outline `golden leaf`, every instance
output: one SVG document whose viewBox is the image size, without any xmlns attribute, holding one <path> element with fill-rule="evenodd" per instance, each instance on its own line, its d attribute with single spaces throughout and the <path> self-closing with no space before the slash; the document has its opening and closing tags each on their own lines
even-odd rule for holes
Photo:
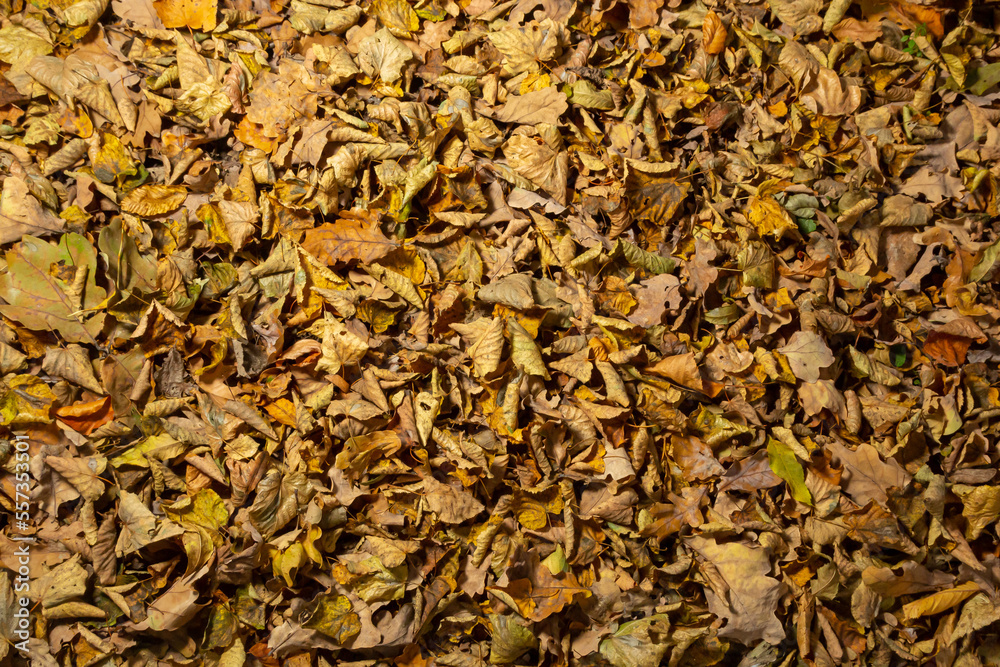
<svg viewBox="0 0 1000 667">
<path fill-rule="evenodd" d="M 541 376 L 546 379 L 550 378 L 541 355 L 539 348 L 527 330 L 513 318 L 507 320 L 507 330 L 510 337 L 511 347 L 511 358 L 516 367 L 528 374 Z"/>
<path fill-rule="evenodd" d="M 174 211 L 181 206 L 187 197 L 187 190 L 184 186 L 156 185 L 144 185 L 130 192 L 121 202 L 120 206 L 126 212 L 145 217 L 153 217 Z"/>
<path fill-rule="evenodd" d="M 189 28 L 207 33 L 217 26 L 217 15 L 218 0 L 153 0 L 153 7 L 166 28 Z"/>
<path fill-rule="evenodd" d="M 393 82 L 401 78 L 403 65 L 414 56 L 411 51 L 392 35 L 388 29 L 384 28 L 363 40 L 359 47 L 358 62 L 363 72 L 373 79 L 378 78 L 387 83 Z"/>
<path fill-rule="evenodd" d="M 703 38 L 703 46 L 707 54 L 712 55 L 717 55 L 724 50 L 728 34 L 727 29 L 716 12 L 709 10 L 706 15 L 702 26 Z"/>
<path fill-rule="evenodd" d="M 356 260 L 367 263 L 380 259 L 398 246 L 397 242 L 386 237 L 376 228 L 365 225 L 358 218 L 343 218 L 334 223 L 327 223 L 306 232 L 302 247 L 320 261 L 328 265 Z"/>
<path fill-rule="evenodd" d="M 454 323 L 449 326 L 460 334 L 468 347 L 468 353 L 473 361 L 475 372 L 478 377 L 483 378 L 495 371 L 499 364 L 503 347 L 504 337 L 504 321 L 499 318 L 482 318 L 471 323 Z"/>
<path fill-rule="evenodd" d="M 420 28 L 419 17 L 405 0 L 375 0 L 368 9 L 375 14 L 394 36 L 402 38 L 409 38 L 413 32 Z"/>
<path fill-rule="evenodd" d="M 757 197 L 751 197 L 747 218 L 756 228 L 760 236 L 764 236 L 770 234 L 779 239 L 787 232 L 797 228 L 786 209 L 772 197 L 768 196 L 763 198 Z"/>
</svg>

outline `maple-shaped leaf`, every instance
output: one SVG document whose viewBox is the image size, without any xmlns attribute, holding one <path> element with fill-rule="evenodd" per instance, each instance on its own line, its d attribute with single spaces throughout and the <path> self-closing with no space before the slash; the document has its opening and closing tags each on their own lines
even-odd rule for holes
<svg viewBox="0 0 1000 667">
<path fill-rule="evenodd" d="M 531 552 L 527 565 L 527 576 L 511 580 L 506 586 L 487 586 L 487 591 L 518 611 L 520 615 L 527 619 L 538 622 L 562 611 L 566 605 L 572 604 L 578 597 L 590 597 L 591 591 L 580 584 L 572 572 L 553 573 L 546 564 L 540 562 L 537 553 Z"/>
<path fill-rule="evenodd" d="M 842 442 L 834 438 L 828 445 L 831 452 L 843 465 L 845 472 L 843 483 L 844 490 L 857 502 L 863 505 L 872 500 L 885 504 L 888 500 L 887 492 L 893 488 L 904 488 L 911 477 L 894 458 L 883 461 L 875 447 L 867 443 L 861 443 L 852 451 Z"/>
<path fill-rule="evenodd" d="M 700 526 L 703 521 L 701 507 L 706 498 L 707 490 L 703 487 L 687 487 L 682 489 L 680 495 L 668 492 L 667 497 L 671 504 L 656 503 L 650 510 L 650 517 L 652 521 L 642 529 L 642 534 L 656 536 L 661 540 L 680 531 L 686 524 L 695 527 Z"/>
<path fill-rule="evenodd" d="M 561 43 L 565 33 L 565 27 L 555 22 L 549 17 L 540 22 L 532 21 L 523 27 L 508 26 L 499 32 L 489 33 L 488 39 L 504 57 L 503 62 L 504 72 L 512 76 L 524 72 L 537 72 L 543 63 L 553 59 L 561 53 Z"/>
<path fill-rule="evenodd" d="M 377 77 L 387 84 L 400 79 L 405 63 L 413 57 L 412 52 L 391 33 L 386 27 L 360 42 L 358 57 L 358 62 L 363 72 L 373 79 Z"/>
<path fill-rule="evenodd" d="M 903 532 L 896 517 L 872 501 L 864 509 L 849 513 L 844 518 L 844 523 L 848 529 L 848 536 L 854 540 L 874 546 L 885 547 L 913 555 L 920 551 L 917 547 Z"/>
<path fill-rule="evenodd" d="M 632 215 L 637 219 L 646 220 L 655 224 L 665 224 L 671 221 L 679 209 L 690 189 L 690 182 L 661 172 L 660 165 L 650 165 L 634 162 L 629 165 L 625 183 L 625 192 L 628 198 Z"/>
<path fill-rule="evenodd" d="M 384 236 L 377 228 L 369 226 L 355 218 L 343 218 L 333 223 L 327 223 L 306 232 L 302 245 L 305 250 L 322 262 L 328 265 L 357 261 L 367 264 L 384 257 L 398 246 L 398 242 Z"/>
</svg>

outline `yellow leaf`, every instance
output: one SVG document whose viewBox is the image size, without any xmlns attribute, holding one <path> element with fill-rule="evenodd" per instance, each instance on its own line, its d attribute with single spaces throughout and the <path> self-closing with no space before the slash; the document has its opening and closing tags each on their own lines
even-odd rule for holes
<svg viewBox="0 0 1000 667">
<path fill-rule="evenodd" d="M 144 185 L 133 190 L 122 200 L 120 205 L 122 209 L 129 213 L 144 217 L 153 217 L 174 211 L 187 199 L 187 191 L 184 186 L 174 185 Z"/>
<path fill-rule="evenodd" d="M 516 367 L 528 374 L 541 376 L 546 379 L 550 378 L 541 355 L 539 348 L 527 330 L 514 319 L 508 319 L 507 324 L 507 330 L 510 337 L 511 347 L 511 358 Z"/>
<path fill-rule="evenodd" d="M 466 345 L 468 353 L 472 359 L 476 375 L 481 378 L 485 377 L 496 370 L 499 364 L 503 347 L 504 338 L 503 333 L 503 320 L 496 318 L 482 318 L 471 323 L 465 324 L 455 323 L 450 326 L 461 335 Z"/>
<path fill-rule="evenodd" d="M 375 0 L 370 7 L 370 11 L 374 13 L 395 37 L 408 38 L 420 27 L 419 18 L 409 4 L 403 0 Z"/>
<path fill-rule="evenodd" d="M 217 546 L 221 545 L 223 539 L 219 531 L 228 523 L 229 513 L 219 495 L 211 489 L 203 489 L 191 496 L 183 497 L 174 503 L 160 505 L 168 517 L 187 528 L 199 528 L 205 531 Z"/>
<path fill-rule="evenodd" d="M 231 647 L 224 652 L 221 656 L 218 663 L 218 667 L 243 667 L 246 662 L 246 653 L 245 648 L 241 640 L 237 638 Z"/>
<path fill-rule="evenodd" d="M 716 12 L 710 10 L 706 14 L 702 28 L 703 34 L 703 46 L 707 55 L 717 55 L 724 50 L 728 34 L 725 26 Z"/>
<path fill-rule="evenodd" d="M 196 117 L 204 122 L 228 110 L 232 103 L 231 99 L 215 78 L 211 78 L 195 83 L 186 89 L 176 102 L 177 110 Z"/>
<path fill-rule="evenodd" d="M 955 485 L 953 492 L 960 497 L 964 506 L 962 514 L 967 519 L 966 536 L 969 541 L 977 539 L 985 528 L 996 521 L 1000 514 L 1000 486 L 987 485 L 983 486 L 970 487 L 963 485 Z"/>
<path fill-rule="evenodd" d="M 85 499 L 94 501 L 101 497 L 105 490 L 105 485 L 100 476 L 106 468 L 107 460 L 102 456 L 97 455 L 90 457 L 67 457 L 45 456 L 45 464 L 57 472 L 68 481 Z"/>
<path fill-rule="evenodd" d="M 272 570 L 275 576 L 282 576 L 289 587 L 294 586 L 295 580 L 295 575 L 298 571 L 306 562 L 306 556 L 304 548 L 300 542 L 294 542 L 284 551 L 272 553 Z"/>
<path fill-rule="evenodd" d="M 906 620 L 913 620 L 921 617 L 939 614 L 958 605 L 981 590 L 979 584 L 973 581 L 968 581 L 954 588 L 934 593 L 925 597 L 903 605 L 903 615 Z"/>
<path fill-rule="evenodd" d="M 511 25 L 500 31 L 488 34 L 488 38 L 504 57 L 503 66 L 503 74 L 511 76 L 524 72 L 538 72 L 541 64 L 556 57 L 561 51 L 561 41 L 567 30 L 549 17 L 540 22 L 532 21 L 522 28 Z"/>
<path fill-rule="evenodd" d="M 15 72 L 19 72 L 37 56 L 43 56 L 52 52 L 52 45 L 40 36 L 28 29 L 19 25 L 9 23 L 0 30 L 0 60 L 12 65 Z"/>
<path fill-rule="evenodd" d="M 382 302 L 371 300 L 366 300 L 356 307 L 356 315 L 358 319 L 370 325 L 373 333 L 380 334 L 385 332 L 391 326 L 395 323 L 397 312 L 391 308 L 388 307 Z"/>
<path fill-rule="evenodd" d="M 768 196 L 763 198 L 757 197 L 752 197 L 747 215 L 748 220 L 755 226 L 760 236 L 771 234 L 776 238 L 780 238 L 788 231 L 797 228 L 786 209 L 772 197 Z"/>
<path fill-rule="evenodd" d="M 110 184 L 117 179 L 122 179 L 129 176 L 134 176 L 137 172 L 137 168 L 128 151 L 122 143 L 114 134 L 103 132 L 101 136 L 101 142 L 99 147 L 92 143 L 88 151 L 94 176 L 101 182 Z"/>
<path fill-rule="evenodd" d="M 525 528 L 529 530 L 543 530 L 546 526 L 548 522 L 548 514 L 543 503 L 533 497 L 523 494 L 519 494 L 515 504 L 514 514 L 520 524 Z"/>
<path fill-rule="evenodd" d="M 292 428 L 296 428 L 295 413 L 295 408 L 291 401 L 284 398 L 280 398 L 271 403 L 267 404 L 264 409 L 275 420 Z"/>
<path fill-rule="evenodd" d="M 353 606 L 349 598 L 343 595 L 336 595 L 322 594 L 318 600 L 315 610 L 312 615 L 303 625 L 307 628 L 314 629 L 331 638 L 338 644 L 342 645 L 360 633 L 361 627 L 360 619 L 357 613 L 353 611 Z"/>
<path fill-rule="evenodd" d="M 404 276 L 417 286 L 423 283 L 426 273 L 426 266 L 423 260 L 418 255 L 416 248 L 408 246 L 396 249 L 378 261 L 380 265 Z"/>
<path fill-rule="evenodd" d="M 166 28 L 191 28 L 198 31 L 207 32 L 213 30 L 217 24 L 217 0 L 153 0 L 153 7 Z"/>
<path fill-rule="evenodd" d="M 364 73 L 373 79 L 377 77 L 383 82 L 390 84 L 401 78 L 403 67 L 407 61 L 413 58 L 413 54 L 407 47 L 394 37 L 388 29 L 384 28 L 360 42 L 358 56 L 358 63 Z"/>
<path fill-rule="evenodd" d="M 423 298 L 413 283 L 405 276 L 393 270 L 385 268 L 378 264 L 373 264 L 368 270 L 369 274 L 373 277 L 412 305 L 420 309 L 423 309 Z"/>
</svg>

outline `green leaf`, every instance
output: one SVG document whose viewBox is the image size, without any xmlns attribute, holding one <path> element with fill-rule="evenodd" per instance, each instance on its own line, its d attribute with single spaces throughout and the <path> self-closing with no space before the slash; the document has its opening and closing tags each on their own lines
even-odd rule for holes
<svg viewBox="0 0 1000 667">
<path fill-rule="evenodd" d="M 319 596 L 315 611 L 303 627 L 316 630 L 329 637 L 338 644 L 342 645 L 360 633 L 361 625 L 359 615 L 354 611 L 350 599 L 343 595 L 336 595 L 324 594 Z"/>
<path fill-rule="evenodd" d="M 627 241 L 619 239 L 617 248 L 615 250 L 619 249 L 629 263 L 633 266 L 641 268 L 651 273 L 657 274 L 670 273 L 676 268 L 677 263 L 673 258 L 667 257 L 652 253 L 642 249 L 638 246 Z"/>
<path fill-rule="evenodd" d="M 57 331 L 67 342 L 88 342 L 96 344 L 104 323 L 105 313 L 94 313 L 107 297 L 105 290 L 96 284 L 97 263 L 95 250 L 85 236 L 73 233 L 62 236 L 56 246 L 33 236 L 26 236 L 5 254 L 9 273 L 0 276 L 0 295 L 8 304 L 0 306 L 0 313 L 23 324 L 27 328 L 39 331 Z"/>
<path fill-rule="evenodd" d="M 905 344 L 895 344 L 890 347 L 890 356 L 892 364 L 897 368 L 901 368 L 907 363 L 908 351 Z"/>
<path fill-rule="evenodd" d="M 704 319 L 710 323 L 719 326 L 727 326 L 737 321 L 743 314 L 739 307 L 732 303 L 730 303 L 708 311 L 704 314 Z"/>
<path fill-rule="evenodd" d="M 790 447 L 775 439 L 769 438 L 767 446 L 768 461 L 772 471 L 787 483 L 794 499 L 805 504 L 812 504 L 811 494 L 805 484 L 805 477 L 803 469 Z"/>
<path fill-rule="evenodd" d="M 205 639 L 202 646 L 202 650 L 210 650 L 218 648 L 225 648 L 231 645 L 238 627 L 236 616 L 224 604 L 216 603 L 212 608 L 209 615 L 209 619 L 205 634 Z"/>
<path fill-rule="evenodd" d="M 98 247 L 107 266 L 108 276 L 114 283 L 118 291 L 126 295 L 135 290 L 145 293 L 153 293 L 157 291 L 156 283 L 157 263 L 153 255 L 141 253 L 132 237 L 124 229 L 121 218 L 115 218 L 109 225 L 101 230 L 98 239 Z"/>
<path fill-rule="evenodd" d="M 614 101 L 610 90 L 596 90 L 590 82 L 584 79 L 579 79 L 572 85 L 572 94 L 569 100 L 574 104 L 588 108 L 610 111 L 614 109 Z"/>
<path fill-rule="evenodd" d="M 492 639 L 490 657 L 490 664 L 508 664 L 514 662 L 524 653 L 537 647 L 538 641 L 531 628 L 531 623 L 516 615 L 505 615 L 493 614 L 489 616 L 492 632 Z"/>
<path fill-rule="evenodd" d="M 992 63 L 981 67 L 969 70 L 966 82 L 966 89 L 976 95 L 983 95 L 991 88 L 998 83 L 1000 83 L 1000 63 Z"/>
<path fill-rule="evenodd" d="M 993 273 L 1000 250 L 1000 239 L 985 248 L 982 252 L 981 256 L 974 265 L 969 274 L 969 282 L 975 283 L 983 280 Z"/>
<path fill-rule="evenodd" d="M 807 235 L 817 230 L 817 223 L 814 221 L 806 218 L 798 217 L 796 220 L 800 231 L 803 235 Z"/>
<path fill-rule="evenodd" d="M 657 667 L 661 662 L 670 645 L 667 634 L 670 626 L 669 617 L 665 614 L 658 614 L 646 618 L 624 623 L 620 626 L 613 636 L 601 642 L 599 646 L 600 653 L 615 667 Z"/>
<path fill-rule="evenodd" d="M 405 563 L 390 569 L 384 565 L 375 557 L 371 557 L 355 566 L 366 572 L 356 580 L 353 587 L 359 598 L 370 604 L 374 602 L 386 602 L 401 599 L 404 595 L 406 582 L 408 574 L 408 568 Z"/>
</svg>

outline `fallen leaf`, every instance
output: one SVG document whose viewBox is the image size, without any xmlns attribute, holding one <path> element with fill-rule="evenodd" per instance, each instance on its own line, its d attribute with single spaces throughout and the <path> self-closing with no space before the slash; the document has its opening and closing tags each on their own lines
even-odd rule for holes
<svg viewBox="0 0 1000 667">
<path fill-rule="evenodd" d="M 153 0 L 153 8 L 166 28 L 189 28 L 205 32 L 213 30 L 217 24 L 216 16 L 217 6 L 217 0 Z"/>
<path fill-rule="evenodd" d="M 540 123 L 558 124 L 561 116 L 565 113 L 568 108 L 566 96 L 555 87 L 551 86 L 522 95 L 509 97 L 506 103 L 499 108 L 495 116 L 496 120 L 503 122 L 536 125 Z"/>
<path fill-rule="evenodd" d="M 776 350 L 786 357 L 793 373 L 804 382 L 811 383 L 819 382 L 821 369 L 831 366 L 835 359 L 830 349 L 822 337 L 813 332 L 803 331 L 797 331 L 791 337 L 786 345 Z"/>
<path fill-rule="evenodd" d="M 785 636 L 785 632 L 775 613 L 785 589 L 784 585 L 770 576 L 771 564 L 764 549 L 750 547 L 738 542 L 720 543 L 712 539 L 693 537 L 687 541 L 690 547 L 714 567 L 726 589 L 718 591 L 709 587 L 705 591 L 709 606 L 717 616 L 726 620 L 726 625 L 720 629 L 720 636 L 731 637 L 745 643 L 761 639 L 773 644 L 781 642 Z"/>
<path fill-rule="evenodd" d="M 327 223 L 308 231 L 303 241 L 303 248 L 322 262 L 329 265 L 356 260 L 366 263 L 381 259 L 399 245 L 385 236 L 378 230 L 365 225 L 357 219 L 346 218 L 333 223 Z"/>
<path fill-rule="evenodd" d="M 35 235 L 39 236 L 61 232 L 65 227 L 65 221 L 46 208 L 30 194 L 26 182 L 15 175 L 8 175 L 3 182 L 3 189 L 0 197 L 0 245 L 20 240 L 24 235 Z"/>
</svg>

